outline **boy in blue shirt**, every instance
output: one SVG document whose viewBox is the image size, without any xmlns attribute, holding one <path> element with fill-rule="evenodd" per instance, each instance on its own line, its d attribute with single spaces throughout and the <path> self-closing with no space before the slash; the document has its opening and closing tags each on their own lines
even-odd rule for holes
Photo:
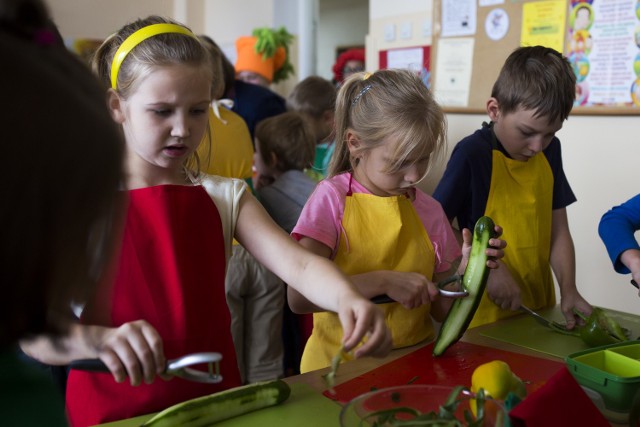
<svg viewBox="0 0 640 427">
<path fill-rule="evenodd" d="M 618 206 L 613 207 L 603 215 L 599 223 L 598 232 L 605 246 L 613 264 L 615 271 L 621 274 L 632 274 L 632 278 L 636 283 L 640 283 L 640 246 L 635 237 L 635 232 L 640 229 L 640 193 L 632 198 Z"/>
<path fill-rule="evenodd" d="M 491 272 L 486 292 L 470 326 L 477 326 L 509 316 L 522 305 L 537 309 L 554 306 L 556 302 L 552 268 L 560 287 L 561 305 L 569 329 L 577 323 L 573 309 L 590 315 L 591 307 L 578 292 L 575 281 L 575 252 L 568 224 L 566 206 L 577 201 L 563 171 L 560 142 L 555 136 L 570 113 L 575 99 L 575 76 L 568 61 L 553 49 L 539 46 L 517 48 L 505 62 L 487 103 L 487 111 L 491 122 L 457 144 L 442 178 L 433 195 L 442 205 L 449 219 L 457 219 L 459 228 L 472 228 L 479 216 L 488 215 L 504 228 L 503 239 L 508 241 L 502 267 Z"/>
</svg>

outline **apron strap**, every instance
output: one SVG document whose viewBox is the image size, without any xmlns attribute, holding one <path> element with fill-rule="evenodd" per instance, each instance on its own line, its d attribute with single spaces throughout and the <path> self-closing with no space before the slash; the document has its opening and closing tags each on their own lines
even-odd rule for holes
<svg viewBox="0 0 640 427">
<path fill-rule="evenodd" d="M 353 172 L 350 172 L 350 174 L 348 186 L 348 190 L 346 194 L 346 196 L 352 196 L 352 188 Z"/>
</svg>

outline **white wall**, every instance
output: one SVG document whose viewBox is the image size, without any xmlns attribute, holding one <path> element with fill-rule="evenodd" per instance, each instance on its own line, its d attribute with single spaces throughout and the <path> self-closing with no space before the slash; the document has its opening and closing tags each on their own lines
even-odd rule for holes
<svg viewBox="0 0 640 427">
<path fill-rule="evenodd" d="M 317 42 L 317 75 L 329 80 L 333 78 L 332 68 L 336 59 L 336 48 L 348 46 L 365 45 L 365 37 L 369 30 L 369 9 L 367 0 L 346 2 L 346 7 L 339 2 L 324 2 L 320 0 Z"/>
<path fill-rule="evenodd" d="M 173 16 L 174 0 L 108 0 L 46 0 L 52 15 L 63 37 L 104 38 L 117 30 L 128 22 L 153 14 L 165 16 Z"/>
</svg>

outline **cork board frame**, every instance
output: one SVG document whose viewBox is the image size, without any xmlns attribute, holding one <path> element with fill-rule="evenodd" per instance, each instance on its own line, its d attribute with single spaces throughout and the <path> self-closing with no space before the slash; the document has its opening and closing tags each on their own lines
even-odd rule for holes
<svg viewBox="0 0 640 427">
<path fill-rule="evenodd" d="M 523 5 L 533 0 L 508 0 L 491 7 L 477 7 L 477 29 L 475 35 L 465 37 L 474 37 L 473 55 L 468 104 L 464 107 L 451 106 L 443 105 L 443 109 L 449 113 L 483 114 L 487 111 L 485 107 L 495 81 L 502 65 L 510 53 L 520 45 Z M 493 40 L 488 37 L 483 28 L 487 15 L 496 7 L 504 9 L 509 16 L 509 28 L 505 36 L 498 40 Z M 603 105 L 594 106 L 574 106 L 571 115 L 640 115 L 640 108 L 635 106 Z M 436 87 L 437 78 L 443 78 L 437 75 L 437 68 L 436 64 L 441 33 L 442 0 L 433 0 L 433 28 L 431 53 L 432 87 Z M 565 40 L 568 39 L 569 26 L 567 21 L 565 25 Z M 566 0 L 568 22 L 571 0 Z"/>
</svg>

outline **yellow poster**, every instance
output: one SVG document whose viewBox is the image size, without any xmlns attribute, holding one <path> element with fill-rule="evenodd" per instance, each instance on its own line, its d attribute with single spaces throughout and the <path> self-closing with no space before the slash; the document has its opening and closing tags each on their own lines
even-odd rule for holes
<svg viewBox="0 0 640 427">
<path fill-rule="evenodd" d="M 559 52 L 563 52 L 565 24 L 567 9 L 567 4 L 566 0 L 551 0 L 547 1 L 530 2 L 523 4 L 522 29 L 520 46 L 529 46 L 540 45 L 552 48 Z"/>
</svg>

